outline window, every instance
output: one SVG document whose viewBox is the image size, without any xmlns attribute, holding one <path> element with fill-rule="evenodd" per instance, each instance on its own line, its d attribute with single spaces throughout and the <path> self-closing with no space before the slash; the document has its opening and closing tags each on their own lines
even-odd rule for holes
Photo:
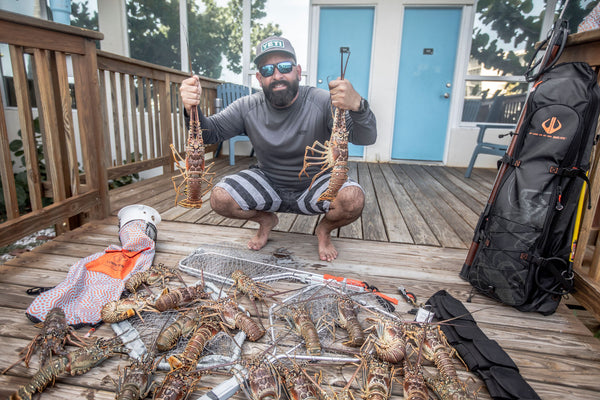
<svg viewBox="0 0 600 400">
<path fill-rule="evenodd" d="M 557 0 L 478 0 L 474 23 L 471 48 L 466 79 L 462 117 L 462 122 L 516 123 L 527 95 L 528 85 L 525 81 L 524 76 L 528 64 L 535 51 L 535 44 L 544 39 L 561 11 L 562 3 Z M 568 19 L 571 33 L 576 32 L 578 24 L 597 2 L 597 0 L 570 0 L 564 17 Z M 548 9 L 555 11 L 551 15 L 546 15 Z"/>
</svg>

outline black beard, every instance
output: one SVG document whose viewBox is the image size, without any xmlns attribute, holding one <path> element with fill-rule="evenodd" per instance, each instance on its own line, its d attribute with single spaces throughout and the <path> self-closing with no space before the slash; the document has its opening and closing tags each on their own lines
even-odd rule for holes
<svg viewBox="0 0 600 400">
<path fill-rule="evenodd" d="M 263 91 L 267 100 L 275 107 L 284 107 L 289 106 L 292 101 L 298 93 L 299 85 L 299 81 L 295 80 L 291 83 L 287 81 L 283 80 L 281 81 L 275 81 L 271 83 L 268 87 L 263 87 Z M 279 84 L 283 84 L 286 86 L 286 90 L 280 90 L 274 91 L 273 87 Z"/>
</svg>

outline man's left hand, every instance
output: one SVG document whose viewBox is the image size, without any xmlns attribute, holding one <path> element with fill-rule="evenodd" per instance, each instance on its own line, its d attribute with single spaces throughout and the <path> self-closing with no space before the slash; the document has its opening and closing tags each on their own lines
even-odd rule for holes
<svg viewBox="0 0 600 400">
<path fill-rule="evenodd" d="M 348 80 L 339 78 L 329 82 L 329 87 L 331 95 L 331 99 L 332 105 L 341 109 L 354 111 L 358 111 L 360 107 L 361 97 L 359 93 L 355 91 L 351 83 Z"/>
</svg>

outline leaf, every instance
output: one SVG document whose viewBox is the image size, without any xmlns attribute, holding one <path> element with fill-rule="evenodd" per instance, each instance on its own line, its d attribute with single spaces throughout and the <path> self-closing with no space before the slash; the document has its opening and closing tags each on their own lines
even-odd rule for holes
<svg viewBox="0 0 600 400">
<path fill-rule="evenodd" d="M 9 143 L 9 147 L 10 151 L 15 152 L 22 149 L 23 147 L 23 143 L 21 139 L 15 139 Z"/>
</svg>

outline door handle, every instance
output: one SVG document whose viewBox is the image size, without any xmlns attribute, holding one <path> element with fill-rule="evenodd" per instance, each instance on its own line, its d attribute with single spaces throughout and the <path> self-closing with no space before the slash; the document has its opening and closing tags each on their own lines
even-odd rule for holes
<svg viewBox="0 0 600 400">
<path fill-rule="evenodd" d="M 443 94 L 444 99 L 445 98 L 449 98 L 450 96 L 450 94 L 446 92 L 446 93 Z"/>
</svg>

